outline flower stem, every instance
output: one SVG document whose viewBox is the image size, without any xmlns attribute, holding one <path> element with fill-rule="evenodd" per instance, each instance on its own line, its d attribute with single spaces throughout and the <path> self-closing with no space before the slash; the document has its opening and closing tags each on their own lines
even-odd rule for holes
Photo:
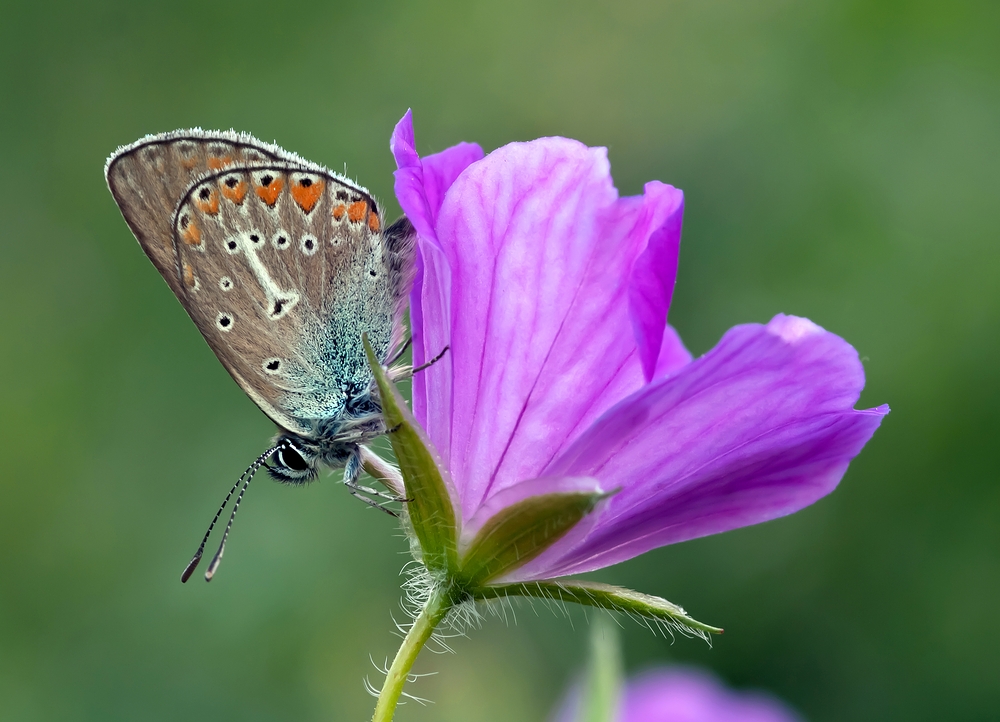
<svg viewBox="0 0 1000 722">
<path fill-rule="evenodd" d="M 446 615 L 452 604 L 447 594 L 436 590 L 430 597 L 406 635 L 389 669 L 372 718 L 372 722 L 391 722 L 409 672 L 419 653 L 431 636 L 436 627 Z"/>
</svg>

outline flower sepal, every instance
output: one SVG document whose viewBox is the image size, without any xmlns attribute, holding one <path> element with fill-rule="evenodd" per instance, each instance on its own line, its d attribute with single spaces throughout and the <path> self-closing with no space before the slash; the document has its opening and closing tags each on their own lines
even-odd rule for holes
<svg viewBox="0 0 1000 722">
<path fill-rule="evenodd" d="M 460 584 L 474 596 L 478 588 L 520 567 L 538 556 L 580 523 L 586 516 L 594 512 L 599 503 L 611 495 L 600 490 L 596 480 L 587 478 L 532 481 L 540 486 L 546 482 L 563 487 L 584 487 L 578 491 L 558 491 L 530 496 L 500 509 L 485 522 L 465 549 L 460 561 Z"/>
<path fill-rule="evenodd" d="M 599 582 L 568 579 L 551 580 L 489 585 L 479 590 L 476 597 L 483 600 L 520 596 L 539 598 L 560 603 L 570 602 L 617 612 L 662 626 L 667 633 L 675 632 L 708 640 L 708 634 L 723 634 L 723 629 L 711 626 L 698 621 L 689 616 L 684 609 L 662 598 Z"/>
<path fill-rule="evenodd" d="M 460 530 L 447 479 L 422 431 L 409 412 L 405 402 L 377 358 L 366 334 L 362 338 L 366 354 L 380 394 L 383 415 L 388 431 L 388 436 L 403 478 L 406 496 L 405 508 L 409 531 L 419 545 L 419 558 L 432 574 L 453 577 L 458 571 L 457 544 Z"/>
<path fill-rule="evenodd" d="M 369 364 L 378 387 L 389 438 L 398 462 L 406 497 L 405 515 L 415 553 L 427 569 L 459 597 L 476 597 L 479 588 L 531 561 L 568 533 L 597 508 L 602 501 L 614 494 L 602 491 L 596 479 L 581 477 L 533 479 L 526 486 L 540 493 L 525 496 L 515 488 L 497 498 L 504 504 L 484 509 L 485 521 L 470 520 L 470 538 L 461 544 L 461 528 L 449 488 L 446 471 L 442 470 L 434 451 L 383 367 L 378 361 L 366 335 L 363 340 Z"/>
</svg>

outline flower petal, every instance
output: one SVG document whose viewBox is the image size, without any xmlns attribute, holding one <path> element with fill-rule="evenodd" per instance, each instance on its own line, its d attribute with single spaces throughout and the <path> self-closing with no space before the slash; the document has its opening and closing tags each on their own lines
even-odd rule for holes
<svg viewBox="0 0 1000 722">
<path fill-rule="evenodd" d="M 389 144 L 398 168 L 395 174 L 395 193 L 404 212 L 414 225 L 419 237 L 410 312 L 414 366 L 421 365 L 441 352 L 449 342 L 449 330 L 446 324 L 430 324 L 426 330 L 423 321 L 425 311 L 434 319 L 447 319 L 450 314 L 450 273 L 447 263 L 438 246 L 435 227 L 442 202 L 447 191 L 464 169 L 484 156 L 481 147 L 470 143 L 462 143 L 421 159 L 415 149 L 412 111 L 408 110 L 395 127 Z M 450 395 L 450 360 L 443 360 L 440 368 L 429 374 L 415 376 L 413 380 L 413 403 L 415 416 L 423 426 L 427 427 L 427 376 L 439 375 L 433 381 L 440 386 L 439 403 L 430 413 L 436 417 L 444 413 L 443 421 L 436 426 L 446 429 Z M 441 453 L 447 453 L 447 434 L 437 439 Z"/>
<path fill-rule="evenodd" d="M 732 328 L 711 352 L 668 377 L 641 390 L 602 417 L 543 473 L 547 475 L 582 475 L 600 478 L 603 488 L 622 488 L 610 501 L 588 538 L 573 548 L 558 542 L 547 554 L 563 553 L 562 558 L 545 570 L 550 577 L 577 573 L 614 564 L 656 547 L 769 520 L 797 511 L 832 491 L 855 456 L 876 430 L 889 407 L 859 411 L 852 409 L 864 384 L 864 372 L 855 350 L 842 339 L 805 319 L 779 315 L 766 326 L 752 324 Z M 542 570 L 534 569 L 535 578 L 544 578 Z"/>
<path fill-rule="evenodd" d="M 448 189 L 464 169 L 484 156 L 481 146 L 471 143 L 460 143 L 439 153 L 420 158 L 416 150 L 412 117 L 412 110 L 408 110 L 396 125 L 390 140 L 390 148 L 398 167 L 395 173 L 395 193 L 404 212 L 413 224 L 419 235 L 426 241 L 436 242 L 435 227 L 441 204 Z"/>
<path fill-rule="evenodd" d="M 447 322 L 451 315 L 451 270 L 443 252 L 435 244 L 418 239 L 416 262 L 417 267 L 411 297 L 410 316 L 414 366 L 420 366 L 444 352 L 443 356 L 429 367 L 412 376 L 412 412 L 416 420 L 427 432 L 446 465 L 450 455 L 452 400 L 452 353 L 444 351 L 452 343 L 450 327 Z"/>
<path fill-rule="evenodd" d="M 652 182 L 645 185 L 645 197 L 652 198 L 662 195 L 664 202 L 661 211 L 666 213 L 665 221 L 649 236 L 646 248 L 637 259 L 633 267 L 629 295 L 630 314 L 644 374 L 647 381 L 654 377 L 677 273 L 683 211 L 683 194 L 680 190 L 658 182 Z"/>
<path fill-rule="evenodd" d="M 437 153 L 429 155 L 421 159 L 423 170 L 423 189 L 432 221 L 436 224 L 442 203 L 448 190 L 462 172 L 473 163 L 481 160 L 484 156 L 483 150 L 478 144 L 463 142 Z"/>
<path fill-rule="evenodd" d="M 654 379 L 661 379 L 674 373 L 692 361 L 692 356 L 684 345 L 677 332 L 672 326 L 667 325 L 663 332 L 661 345 L 656 364 Z"/>
<path fill-rule="evenodd" d="M 761 692 L 737 692 L 726 689 L 712 675 L 693 669 L 676 668 L 650 670 L 629 681 L 624 690 L 618 719 L 622 722 L 746 722 L 796 722 L 800 718 L 780 701 Z"/>
<path fill-rule="evenodd" d="M 419 235 L 428 240 L 435 240 L 432 217 L 423 188 L 423 170 L 419 156 L 416 152 L 411 109 L 407 111 L 395 127 L 390 140 L 390 149 L 397 164 L 397 170 L 394 174 L 395 181 L 394 188 L 396 196 L 404 212 L 413 224 Z"/>
<path fill-rule="evenodd" d="M 642 386 L 644 379 L 629 316 L 629 280 L 633 263 L 645 249 L 649 237 L 676 211 L 678 191 L 656 183 L 649 197 L 619 199 L 611 181 L 606 151 L 557 137 L 507 145 L 467 168 L 448 190 L 438 218 L 437 239 L 450 267 L 450 383 L 438 384 L 446 368 L 424 381 L 438 399 L 427 398 L 426 428 L 436 447 L 444 453 L 462 494 L 464 518 L 468 519 L 488 496 L 516 482 L 533 477 L 607 408 Z M 421 317 L 428 339 L 441 318 L 426 311 Z M 450 426 L 430 410 L 451 405 Z M 425 303 L 430 292 L 427 275 L 423 279 Z"/>
</svg>

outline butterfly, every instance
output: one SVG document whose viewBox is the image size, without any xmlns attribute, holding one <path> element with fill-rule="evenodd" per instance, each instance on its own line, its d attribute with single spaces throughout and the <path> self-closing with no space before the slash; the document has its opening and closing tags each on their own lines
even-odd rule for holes
<svg viewBox="0 0 1000 722">
<path fill-rule="evenodd" d="M 218 551 L 205 576 L 212 579 L 241 500 L 255 472 L 263 465 L 275 480 L 300 485 L 316 478 L 321 467 L 344 468 L 344 482 L 352 493 L 373 506 L 389 511 L 365 494 L 386 495 L 358 484 L 364 460 L 374 456 L 364 445 L 385 431 L 377 389 L 363 349 L 362 334 L 366 334 L 379 360 L 388 365 L 397 360 L 405 345 L 402 319 L 414 273 L 415 232 L 405 216 L 384 229 L 379 207 L 367 189 L 321 166 L 244 133 L 192 129 L 147 136 L 114 152 L 104 170 L 109 189 L 134 235 L 233 379 L 280 429 L 270 448 L 260 455 L 232 487 L 181 580 L 186 581 L 199 562 L 209 535 L 236 489 L 240 488 Z"/>
</svg>

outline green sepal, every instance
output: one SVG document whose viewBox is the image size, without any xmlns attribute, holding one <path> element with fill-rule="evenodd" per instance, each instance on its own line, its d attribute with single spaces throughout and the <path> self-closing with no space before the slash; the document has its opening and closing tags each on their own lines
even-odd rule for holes
<svg viewBox="0 0 1000 722">
<path fill-rule="evenodd" d="M 388 431 L 388 436 L 405 483 L 407 499 L 405 506 L 410 525 L 419 542 L 423 564 L 432 572 L 444 572 L 451 576 L 457 571 L 457 541 L 459 532 L 454 509 L 444 478 L 430 447 L 395 386 L 389 379 L 365 333 L 363 340 L 366 355 L 379 390 L 383 415 Z"/>
<path fill-rule="evenodd" d="M 529 497 L 500 511 L 487 521 L 470 544 L 461 561 L 461 580 L 464 587 L 472 589 L 515 569 L 535 558 L 563 536 L 592 511 L 598 502 L 609 495 L 602 492 L 560 492 Z"/>
<path fill-rule="evenodd" d="M 580 694 L 580 702 L 576 719 L 580 722 L 614 722 L 617 718 L 623 675 L 620 643 L 618 629 L 604 614 L 593 619 L 590 638 L 590 654 Z"/>
<path fill-rule="evenodd" d="M 539 598 L 560 603 L 571 602 L 618 612 L 666 626 L 666 631 L 674 631 L 708 640 L 708 634 L 721 634 L 724 630 L 700 622 L 688 616 L 684 609 L 662 598 L 603 583 L 579 580 L 551 580 L 547 581 L 515 583 L 484 586 L 475 591 L 475 598 L 484 600 L 517 596 Z"/>
</svg>

